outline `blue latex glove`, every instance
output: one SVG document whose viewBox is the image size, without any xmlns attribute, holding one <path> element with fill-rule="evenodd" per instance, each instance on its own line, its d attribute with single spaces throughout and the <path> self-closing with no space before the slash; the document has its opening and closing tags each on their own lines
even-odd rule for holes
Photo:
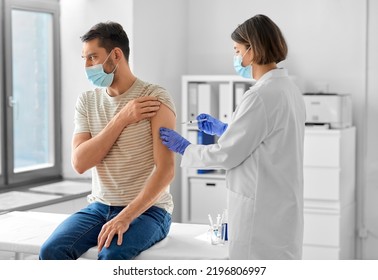
<svg viewBox="0 0 378 280">
<path fill-rule="evenodd" d="M 216 119 L 210 115 L 206 114 L 199 114 L 196 119 L 200 122 L 198 122 L 198 127 L 199 129 L 207 134 L 221 136 L 227 128 L 229 124 L 224 123 L 217 119 Z M 205 120 L 206 121 L 201 121 L 201 120 Z"/>
<path fill-rule="evenodd" d="M 191 144 L 188 140 L 184 138 L 179 134 L 175 131 L 167 128 L 161 127 L 160 130 L 160 137 L 162 141 L 162 143 L 166 146 L 172 151 L 180 154 L 183 155 L 185 150 L 187 146 Z"/>
</svg>

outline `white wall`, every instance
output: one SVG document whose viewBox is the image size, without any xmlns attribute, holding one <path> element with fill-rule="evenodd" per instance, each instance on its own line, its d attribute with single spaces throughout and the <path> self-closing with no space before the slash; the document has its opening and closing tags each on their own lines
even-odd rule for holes
<svg viewBox="0 0 378 280">
<path fill-rule="evenodd" d="M 236 1 L 224 0 L 191 0 L 189 7 L 189 34 L 188 57 L 190 57 L 188 68 L 189 74 L 235 74 L 232 66 L 233 50 L 233 43 L 230 36 L 234 29 L 245 20 L 256 14 L 262 13 L 268 15 L 281 29 L 289 45 L 289 54 L 284 66 L 289 68 L 289 72 L 305 80 L 307 91 L 315 90 L 318 82 L 328 82 L 330 91 L 358 93 L 363 92 L 364 76 L 364 71 L 351 71 L 351 67 L 364 70 L 364 59 L 355 59 L 356 55 L 364 58 L 365 48 L 365 1 L 345 0 L 319 0 L 315 1 L 289 0 L 282 1 L 278 0 L 240 0 Z"/>
</svg>

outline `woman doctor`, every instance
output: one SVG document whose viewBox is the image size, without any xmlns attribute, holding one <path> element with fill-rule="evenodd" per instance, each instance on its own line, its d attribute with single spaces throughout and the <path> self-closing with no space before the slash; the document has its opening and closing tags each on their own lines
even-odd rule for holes
<svg viewBox="0 0 378 280">
<path fill-rule="evenodd" d="M 183 154 L 181 167 L 210 168 L 225 169 L 228 192 L 229 255 L 230 259 L 301 259 L 303 235 L 303 151 L 305 116 L 305 106 L 300 91 L 290 79 L 286 70 L 277 67 L 277 63 L 285 59 L 287 54 L 287 45 L 279 28 L 271 19 L 264 15 L 256 15 L 237 27 L 231 36 L 235 49 L 234 65 L 236 72 L 245 77 L 252 78 L 257 81 L 244 95 L 229 124 L 224 123 L 207 114 L 201 114 L 197 117 L 199 129 L 209 134 L 220 136 L 218 143 L 211 145 L 193 145 L 174 131 L 166 128 L 160 128 L 160 135 L 163 143 L 171 150 Z"/>
</svg>

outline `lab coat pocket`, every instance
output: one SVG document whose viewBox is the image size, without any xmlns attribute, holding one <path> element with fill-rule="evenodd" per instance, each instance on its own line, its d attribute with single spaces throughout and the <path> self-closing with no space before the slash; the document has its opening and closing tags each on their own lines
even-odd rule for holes
<svg viewBox="0 0 378 280">
<path fill-rule="evenodd" d="M 251 199 L 255 199 L 257 186 L 258 175 L 258 166 L 257 164 L 258 158 L 256 155 L 249 157 L 242 163 L 238 166 L 232 169 L 228 170 L 226 175 L 227 181 L 227 188 L 231 191 L 247 198 Z"/>
<path fill-rule="evenodd" d="M 254 229 L 255 200 L 254 198 L 250 198 L 229 190 L 228 194 L 229 202 L 228 208 L 229 216 L 229 251 L 231 259 L 249 259 L 251 255 L 251 246 L 255 228 Z"/>
</svg>

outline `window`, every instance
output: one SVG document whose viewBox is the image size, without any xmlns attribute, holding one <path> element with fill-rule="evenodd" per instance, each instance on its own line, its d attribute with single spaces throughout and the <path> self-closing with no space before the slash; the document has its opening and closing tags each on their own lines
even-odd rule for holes
<svg viewBox="0 0 378 280">
<path fill-rule="evenodd" d="M 3 49 L 0 49 L 0 63 L 5 66 L 0 73 L 0 89 L 3 93 L 1 102 L 2 110 L 0 120 L 3 124 L 0 133 L 0 157 L 0 186 L 5 187 L 20 186 L 26 184 L 41 182 L 48 180 L 61 178 L 60 99 L 59 45 L 59 4 L 57 0 L 32 1 L 28 0 L 3 0 L 1 15 L 5 19 L 2 27 L 0 24 L 0 34 L 4 41 Z"/>
</svg>

